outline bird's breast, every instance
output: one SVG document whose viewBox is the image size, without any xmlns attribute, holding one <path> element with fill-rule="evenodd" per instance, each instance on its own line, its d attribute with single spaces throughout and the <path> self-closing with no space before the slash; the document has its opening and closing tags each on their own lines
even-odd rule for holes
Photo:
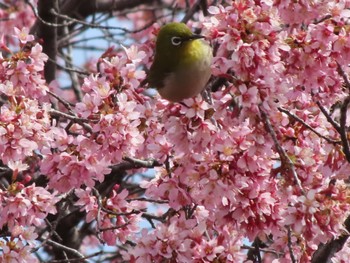
<svg viewBox="0 0 350 263">
<path fill-rule="evenodd" d="M 164 98 L 170 101 L 177 102 L 187 98 L 190 98 L 199 94 L 203 90 L 211 75 L 212 50 L 210 46 L 205 42 L 201 40 L 195 40 L 190 43 L 189 49 L 184 56 L 184 59 L 181 59 L 181 63 L 177 69 L 177 70 L 167 75 L 164 80 L 164 86 L 158 90 L 159 94 Z"/>
</svg>

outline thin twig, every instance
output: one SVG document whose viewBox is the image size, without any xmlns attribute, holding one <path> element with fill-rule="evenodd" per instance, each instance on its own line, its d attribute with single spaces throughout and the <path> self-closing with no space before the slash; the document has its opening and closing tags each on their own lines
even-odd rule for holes
<svg viewBox="0 0 350 263">
<path fill-rule="evenodd" d="M 126 216 L 134 214 L 139 214 L 143 212 L 139 210 L 135 210 L 133 209 L 132 211 L 128 212 L 115 212 L 102 206 L 101 208 L 102 210 L 103 211 L 111 215 L 118 216 Z"/>
<path fill-rule="evenodd" d="M 288 110 L 281 107 L 278 107 L 278 110 L 286 114 L 290 117 L 297 121 L 310 130 L 318 136 L 324 139 L 328 142 L 334 144 L 338 144 L 342 141 L 338 140 L 334 140 L 325 136 L 321 134 L 304 121 L 300 118 L 297 116 L 293 114 Z"/>
<path fill-rule="evenodd" d="M 90 255 L 88 255 L 82 258 L 72 258 L 74 259 L 70 258 L 69 261 L 70 262 L 77 262 L 75 261 L 81 262 L 82 260 L 91 258 L 95 257 L 104 253 L 104 251 L 101 251 L 94 253 Z M 52 260 L 46 262 L 48 263 L 64 263 L 68 261 L 65 259 L 61 259 L 63 260 Z"/>
<path fill-rule="evenodd" d="M 314 23 L 314 24 L 318 24 L 324 22 L 324 21 L 329 19 L 332 18 L 332 15 L 328 14 L 330 15 L 327 15 L 320 19 L 319 20 L 315 20 Z"/>
<path fill-rule="evenodd" d="M 93 191 L 96 197 L 97 197 L 98 205 L 100 208 L 101 206 L 101 210 L 108 214 L 116 216 L 126 216 L 134 214 L 138 214 L 142 212 L 143 211 L 135 210 L 133 209 L 132 211 L 128 212 L 115 212 L 103 206 L 101 197 L 97 189 L 93 188 Z"/>
<path fill-rule="evenodd" d="M 136 33 L 141 31 L 152 25 L 155 21 L 153 21 L 140 29 L 136 30 L 130 30 L 122 27 L 110 26 L 104 26 L 99 24 L 91 23 L 76 19 L 63 14 L 61 14 L 57 12 L 53 9 L 51 9 L 51 13 L 56 16 L 63 19 L 70 21 L 70 24 L 75 23 L 77 23 L 86 26 L 90 28 L 96 28 L 106 30 L 118 30 L 122 31 L 126 33 Z"/>
<path fill-rule="evenodd" d="M 80 259 L 84 259 L 84 255 L 80 253 L 80 252 L 76 250 L 61 244 L 51 240 L 49 240 L 46 242 L 54 247 L 61 249 L 74 255 L 80 258 Z M 88 262 L 85 260 L 81 261 L 84 262 Z"/>
<path fill-rule="evenodd" d="M 171 217 L 175 215 L 177 213 L 174 209 L 170 208 L 164 213 L 164 214 L 160 216 L 156 216 L 151 214 L 145 213 L 143 213 L 141 217 L 142 217 L 148 220 L 152 227 L 155 228 L 155 226 L 152 220 L 156 220 L 161 222 L 164 223 L 166 219 Z"/>
<path fill-rule="evenodd" d="M 73 71 L 69 70 L 68 73 L 71 79 L 72 87 L 73 90 L 76 97 L 77 101 L 82 101 L 83 95 L 80 85 L 78 76 L 76 71 Z M 67 53 L 68 54 L 64 55 L 64 59 L 67 68 L 73 68 L 72 57 L 73 50 L 71 45 L 68 45 L 67 48 Z M 68 27 L 64 27 L 64 31 L 66 35 L 67 33 L 68 35 L 69 31 Z"/>
<path fill-rule="evenodd" d="M 71 106 L 73 106 L 68 102 L 56 94 L 50 91 L 47 91 L 47 93 L 54 97 L 56 99 L 64 105 L 68 110 L 72 115 L 73 113 Z"/>
<path fill-rule="evenodd" d="M 49 112 L 50 115 L 62 117 L 76 122 L 79 123 L 84 122 L 88 122 L 90 121 L 84 118 L 80 118 L 76 116 L 70 115 L 60 111 L 51 109 Z"/>
<path fill-rule="evenodd" d="M 118 229 L 123 228 L 130 224 L 128 221 L 127 223 L 121 224 L 123 225 L 109 227 L 105 228 L 99 228 L 100 233 L 101 232 L 105 231 L 114 230 Z"/>
<path fill-rule="evenodd" d="M 69 21 L 68 23 L 56 24 L 58 23 L 51 23 L 44 20 L 39 14 L 37 9 L 29 0 L 25 0 L 25 1 L 31 8 L 33 12 L 35 17 L 42 23 L 47 26 L 56 27 L 61 27 L 68 26 L 74 23 L 73 21 Z"/>
<path fill-rule="evenodd" d="M 153 220 L 156 220 L 160 222 L 164 223 L 167 215 L 166 214 L 166 213 L 161 216 L 158 216 L 146 213 L 143 213 L 142 216 L 144 218 L 151 224 L 152 228 L 155 228 L 155 226 L 153 222 Z"/>
<path fill-rule="evenodd" d="M 86 123 L 88 122 L 92 122 L 88 120 L 83 118 L 79 118 L 79 117 L 67 114 L 54 109 L 51 109 L 49 112 L 50 115 L 56 117 L 60 117 L 68 119 L 81 125 L 89 132 L 92 133 L 92 127 Z"/>
<path fill-rule="evenodd" d="M 275 251 L 275 250 L 260 248 L 260 251 L 266 253 L 270 253 L 276 255 L 278 257 L 280 257 L 284 255 L 284 253 Z M 253 250 L 256 248 L 251 246 L 246 245 L 242 245 L 241 247 L 242 249 Z"/>
<path fill-rule="evenodd" d="M 129 202 L 134 201 L 144 201 L 154 203 L 165 204 L 169 203 L 168 201 L 164 200 L 157 200 L 145 198 L 141 197 L 143 198 L 137 198 L 129 199 L 125 200 Z"/>
<path fill-rule="evenodd" d="M 318 100 L 316 103 L 325 117 L 326 117 L 327 121 L 338 131 L 339 134 L 340 132 L 340 127 L 338 123 L 333 120 L 329 113 Z"/>
<path fill-rule="evenodd" d="M 85 76 L 89 75 L 91 73 L 89 73 L 85 71 L 80 70 L 73 68 L 68 67 L 61 65 L 54 60 L 50 58 L 48 58 L 48 62 L 49 61 L 55 64 L 58 68 L 62 70 L 74 72 Z"/>
<path fill-rule="evenodd" d="M 97 199 L 98 209 L 96 217 L 97 227 L 97 237 L 102 244 L 103 244 L 106 242 L 101 238 L 100 233 L 101 233 L 99 225 L 100 220 L 101 216 L 102 202 L 101 197 L 98 190 L 96 188 L 92 188 L 92 190 L 94 194 Z"/>
<path fill-rule="evenodd" d="M 51 224 L 48 219 L 45 219 L 46 224 L 49 226 L 50 230 L 49 234 L 48 235 L 45 239 L 40 245 L 36 247 L 31 250 L 32 253 L 37 251 L 42 247 L 44 247 L 49 240 L 53 235 L 55 235 L 59 242 L 60 241 L 61 243 L 62 239 L 56 231 L 57 224 L 60 218 L 60 214 L 59 217 Z M 46 232 L 45 230 L 44 234 Z"/>
</svg>

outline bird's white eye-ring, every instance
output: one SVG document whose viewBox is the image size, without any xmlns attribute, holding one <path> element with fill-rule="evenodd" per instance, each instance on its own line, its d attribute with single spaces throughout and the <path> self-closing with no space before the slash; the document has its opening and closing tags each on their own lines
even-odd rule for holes
<svg viewBox="0 0 350 263">
<path fill-rule="evenodd" d="M 175 46 L 179 46 L 182 42 L 182 39 L 179 37 L 172 37 L 171 39 L 171 43 Z"/>
</svg>

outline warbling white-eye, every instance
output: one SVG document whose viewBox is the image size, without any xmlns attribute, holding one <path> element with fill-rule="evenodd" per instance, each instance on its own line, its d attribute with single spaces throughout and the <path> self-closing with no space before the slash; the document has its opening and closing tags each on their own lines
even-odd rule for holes
<svg viewBox="0 0 350 263">
<path fill-rule="evenodd" d="M 151 88 L 155 87 L 163 98 L 173 102 L 178 102 L 186 98 L 190 98 L 200 93 L 205 87 L 211 75 L 212 50 L 208 43 L 203 40 L 204 36 L 195 34 L 183 23 L 174 22 L 164 25 L 159 31 L 156 42 L 156 47 L 154 60 L 147 78 Z"/>
</svg>

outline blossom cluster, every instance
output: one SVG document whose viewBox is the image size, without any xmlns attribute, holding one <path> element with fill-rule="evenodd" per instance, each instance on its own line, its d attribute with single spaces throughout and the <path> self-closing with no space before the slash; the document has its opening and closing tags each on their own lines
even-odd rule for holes
<svg viewBox="0 0 350 263">
<path fill-rule="evenodd" d="M 1 184 L 0 193 L 1 206 L 0 211 L 0 228 L 3 232 L 0 242 L 1 251 L 0 262 L 17 262 L 21 260 L 28 262 L 38 262 L 37 258 L 30 251 L 38 245 L 35 241 L 38 237 L 37 231 L 45 225 L 44 220 L 48 215 L 57 213 L 56 203 L 60 200 L 56 194 L 48 191 L 45 187 L 37 186 L 34 182 L 38 175 L 37 168 L 41 152 L 45 147 L 50 139 L 47 135 L 51 127 L 51 120 L 49 113 L 51 106 L 47 102 L 46 93 L 48 89 L 42 74 L 47 57 L 42 51 L 42 46 L 37 43 L 30 44 L 34 37 L 28 34 L 28 28 L 21 29 L 15 28 L 10 34 L 14 34 L 9 43 L 20 45 L 18 50 L 12 52 L 9 46 L 2 42 L 1 49 L 4 53 L 0 55 L 0 93 L 2 100 L 0 111 L 0 152 L 1 164 L 8 166 L 2 176 L 10 175 L 8 185 Z M 10 17 L 7 23 L 27 22 L 24 20 L 16 20 Z M 23 3 L 18 5 L 19 11 L 21 5 L 29 7 Z M 7 10 L 1 9 L 2 14 Z M 21 16 L 21 12 L 16 14 Z M 5 41 L 2 36 L 1 41 Z"/>
<path fill-rule="evenodd" d="M 96 227 L 98 232 L 101 233 L 101 239 L 107 244 L 111 246 L 115 245 L 117 240 L 123 244 L 135 233 L 139 230 L 138 224 L 140 220 L 140 210 L 144 206 L 137 201 L 131 201 L 129 202 L 126 200 L 130 193 L 125 189 L 118 193 L 116 191 L 117 189 L 113 190 L 110 196 L 105 198 L 102 201 L 100 196 L 95 196 L 91 188 L 86 189 L 79 189 L 75 190 L 75 194 L 79 199 L 75 204 L 76 206 L 80 206 L 82 210 L 86 212 L 86 222 L 91 222 L 97 218 L 98 220 Z"/>
<path fill-rule="evenodd" d="M 31 249 L 36 247 L 35 239 L 38 237 L 36 228 L 42 227 L 45 225 L 44 221 L 48 214 L 54 214 L 57 212 L 55 204 L 60 200 L 56 195 L 51 193 L 45 189 L 34 184 L 25 187 L 22 183 L 13 183 L 5 190 L 0 189 L 0 198 L 1 202 L 0 213 L 0 228 L 4 229 L 5 225 L 10 237 L 9 239 L 0 239 L 0 247 L 3 253 L 0 256 L 1 262 L 14 262 L 20 259 L 25 260 L 28 262 L 38 262 L 37 258 L 31 254 Z"/>
<path fill-rule="evenodd" d="M 26 157 L 33 156 L 34 151 L 38 151 L 46 144 L 47 140 L 46 133 L 51 126 L 48 112 L 52 106 L 44 102 L 44 97 L 48 88 L 41 73 L 44 68 L 44 64 L 48 57 L 42 51 L 42 46 L 37 43 L 30 48 L 11 53 L 7 57 L 3 57 L 0 53 L 0 94 L 6 98 L 6 102 L 1 106 L 0 125 L 0 139 L 1 137 L 0 154 L 3 164 L 7 164 L 11 161 L 23 161 Z M 28 35 L 28 30 L 25 28 L 21 30 L 15 28 L 16 33 L 15 38 L 19 40 L 20 46 L 23 46 L 34 39 L 32 35 Z M 44 103 L 39 103 L 39 100 Z"/>
<path fill-rule="evenodd" d="M 198 260 L 206 262 L 212 262 L 216 260 L 221 260 L 225 261 L 225 258 L 237 261 L 242 260 L 245 256 L 239 251 L 242 244 L 241 236 L 232 229 L 226 228 L 222 229 L 218 232 L 214 230 L 208 230 L 206 226 L 209 214 L 201 205 L 194 209 L 193 214 L 194 218 L 189 218 L 184 211 L 179 212 L 176 216 L 172 217 L 167 224 L 163 224 L 157 225 L 155 237 L 153 233 L 148 233 L 146 229 L 142 230 L 142 237 L 138 238 L 138 246 L 133 249 L 130 254 L 124 253 L 126 259 L 135 262 L 143 262 L 160 261 L 164 259 L 175 259 L 179 262 L 192 262 Z"/>
</svg>

